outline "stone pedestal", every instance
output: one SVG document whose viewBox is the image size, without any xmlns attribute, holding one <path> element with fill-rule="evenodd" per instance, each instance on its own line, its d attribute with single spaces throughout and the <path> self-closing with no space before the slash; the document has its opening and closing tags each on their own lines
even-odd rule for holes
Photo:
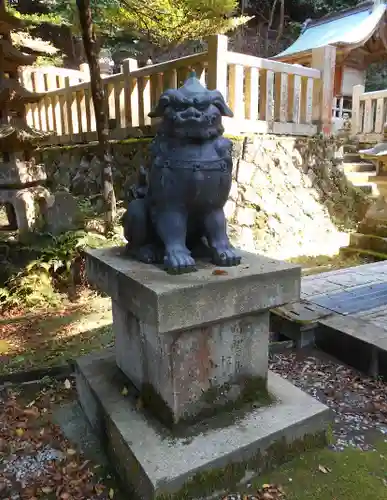
<svg viewBox="0 0 387 500">
<path fill-rule="evenodd" d="M 287 447 L 293 440 L 323 431 L 327 418 L 327 408 L 276 376 L 268 373 L 269 309 L 298 299 L 300 294 L 300 271 L 299 267 L 251 254 L 243 254 L 243 265 L 219 271 L 207 263 L 199 264 L 198 272 L 177 276 L 168 275 L 160 268 L 133 261 L 124 256 L 121 248 L 88 251 L 86 264 L 89 281 L 112 298 L 115 353 L 109 352 L 79 360 L 77 364 L 79 397 L 86 414 L 96 430 L 107 436 L 106 445 L 125 484 L 142 499 L 152 499 L 164 494 L 180 492 L 186 498 L 196 498 L 188 491 L 193 481 L 199 481 L 203 472 L 236 464 L 238 471 L 254 468 L 251 461 L 254 457 L 260 462 L 265 450 L 278 440 L 284 440 Z M 121 390 L 129 386 L 129 395 L 124 397 Z"/>
</svg>

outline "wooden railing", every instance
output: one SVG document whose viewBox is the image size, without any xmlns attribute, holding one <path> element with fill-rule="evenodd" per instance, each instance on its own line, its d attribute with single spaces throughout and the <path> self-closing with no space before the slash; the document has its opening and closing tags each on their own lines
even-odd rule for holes
<svg viewBox="0 0 387 500">
<path fill-rule="evenodd" d="M 49 66 L 35 67 L 25 67 L 20 70 L 20 80 L 23 86 L 27 88 L 28 90 L 36 92 L 42 92 L 54 90 L 65 87 L 65 79 L 69 78 L 70 85 L 74 85 L 82 82 L 89 81 L 90 77 L 88 65 L 83 63 L 78 70 L 69 69 Z"/>
<path fill-rule="evenodd" d="M 386 122 L 387 108 L 387 89 L 385 90 L 370 92 L 365 92 L 365 87 L 361 85 L 353 87 L 352 117 L 351 135 L 363 142 L 378 142 L 382 140 L 384 124 Z"/>
<path fill-rule="evenodd" d="M 181 86 L 191 71 L 195 70 L 198 77 L 210 89 L 216 88 L 222 92 L 234 113 L 234 118 L 224 118 L 225 131 L 232 134 L 253 133 L 268 133 L 303 135 L 313 135 L 319 130 L 327 131 L 330 126 L 333 88 L 328 89 L 324 82 L 325 54 L 332 54 L 332 47 L 321 49 L 316 59 L 323 63 L 321 69 L 283 63 L 228 51 L 226 36 L 217 36 L 209 39 L 208 51 L 162 63 L 138 68 L 137 61 L 130 59 L 124 60 L 122 72 L 103 79 L 105 101 L 104 106 L 108 118 L 110 137 L 114 139 L 123 139 L 139 129 L 151 132 L 157 120 L 149 118 L 148 114 L 164 90 Z M 29 105 L 27 109 L 28 123 L 36 129 L 54 131 L 49 141 L 50 145 L 93 141 L 97 139 L 94 112 L 89 81 L 73 84 L 69 76 L 65 76 L 61 88 L 46 91 L 41 101 L 37 104 Z"/>
</svg>

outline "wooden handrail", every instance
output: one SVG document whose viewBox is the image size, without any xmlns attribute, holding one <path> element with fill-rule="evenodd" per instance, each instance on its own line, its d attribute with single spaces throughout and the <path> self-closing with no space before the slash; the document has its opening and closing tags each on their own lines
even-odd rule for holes
<svg viewBox="0 0 387 500">
<path fill-rule="evenodd" d="M 302 77 L 317 79 L 321 77 L 321 72 L 317 69 L 304 67 L 299 65 L 285 63 L 276 61 L 239 53 L 233 52 L 228 52 L 226 57 L 227 63 L 235 65 L 240 65 L 273 71 L 274 72 L 278 72 L 301 76 Z"/>
<path fill-rule="evenodd" d="M 169 61 L 138 68 L 137 61 L 130 59 L 123 60 L 123 72 L 103 77 L 105 104 L 105 111 L 108 117 L 111 137 L 115 139 L 123 138 L 137 129 L 151 130 L 157 122 L 147 116 L 165 89 L 179 87 L 193 68 L 202 83 L 212 89 L 217 88 L 223 93 L 234 113 L 234 118 L 224 120 L 226 131 L 234 134 L 271 132 L 281 134 L 312 135 L 321 130 L 329 134 L 332 115 L 333 78 L 328 77 L 334 55 L 332 47 L 318 49 L 314 56 L 315 66 L 310 68 L 228 51 L 228 38 L 222 35 L 209 39 L 207 51 Z M 73 84 L 72 70 L 48 71 L 43 69 L 41 73 L 31 70 L 31 74 L 36 76 L 36 89 L 42 97 L 40 103 L 27 105 L 27 120 L 30 125 L 42 130 L 53 130 L 53 135 L 48 141 L 52 144 L 66 144 L 71 142 L 96 140 L 94 111 L 90 83 L 86 72 L 80 72 L 85 81 Z"/>
</svg>

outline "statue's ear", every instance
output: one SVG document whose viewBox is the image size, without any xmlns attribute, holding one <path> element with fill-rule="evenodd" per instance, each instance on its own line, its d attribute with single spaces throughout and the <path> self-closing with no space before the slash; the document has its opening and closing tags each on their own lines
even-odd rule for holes
<svg viewBox="0 0 387 500">
<path fill-rule="evenodd" d="M 213 102 L 212 102 L 220 111 L 222 116 L 228 117 L 232 118 L 234 115 L 232 111 L 228 106 L 225 101 L 222 94 L 218 91 L 214 94 Z"/>
<path fill-rule="evenodd" d="M 170 97 L 167 93 L 163 93 L 160 97 L 160 98 L 156 106 L 148 115 L 151 118 L 155 118 L 162 117 L 167 106 L 169 105 L 170 101 Z"/>
</svg>

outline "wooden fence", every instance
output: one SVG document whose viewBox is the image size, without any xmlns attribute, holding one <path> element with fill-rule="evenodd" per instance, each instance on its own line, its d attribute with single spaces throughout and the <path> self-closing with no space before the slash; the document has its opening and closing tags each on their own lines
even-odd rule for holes
<svg viewBox="0 0 387 500">
<path fill-rule="evenodd" d="M 65 79 L 68 78 L 70 85 L 74 85 L 91 80 L 90 77 L 89 69 L 87 64 L 82 64 L 79 70 L 68 69 L 64 68 L 50 66 L 34 67 L 23 67 L 20 72 L 19 78 L 22 85 L 31 91 L 40 93 L 43 92 L 55 90 L 65 87 Z"/>
<path fill-rule="evenodd" d="M 358 85 L 353 88 L 352 115 L 351 135 L 355 137 L 362 142 L 380 142 L 383 138 L 383 130 L 387 114 L 387 90 L 383 90 L 371 92 L 365 92 L 365 87 L 362 85 Z"/>
<path fill-rule="evenodd" d="M 234 118 L 224 118 L 225 131 L 232 134 L 253 133 L 268 133 L 302 135 L 313 135 L 319 130 L 329 134 L 332 117 L 333 79 L 331 72 L 336 50 L 332 47 L 317 49 L 313 59 L 319 67 L 308 68 L 228 51 L 228 39 L 224 36 L 216 36 L 209 39 L 208 51 L 166 62 L 138 68 L 137 61 L 130 59 L 124 60 L 122 72 L 103 79 L 105 101 L 104 106 L 109 120 L 110 138 L 121 139 L 129 136 L 137 129 L 151 131 L 157 120 L 149 118 L 148 114 L 166 88 L 175 88 L 183 83 L 191 71 L 195 70 L 198 77 L 210 89 L 216 88 L 222 92 L 234 113 Z M 73 84 L 70 76 L 65 76 L 60 88 L 48 89 L 38 104 L 29 105 L 27 109 L 27 120 L 30 125 L 41 130 L 49 130 L 54 132 L 48 143 L 53 144 L 82 143 L 96 140 L 96 132 L 94 112 L 89 81 Z"/>
</svg>

